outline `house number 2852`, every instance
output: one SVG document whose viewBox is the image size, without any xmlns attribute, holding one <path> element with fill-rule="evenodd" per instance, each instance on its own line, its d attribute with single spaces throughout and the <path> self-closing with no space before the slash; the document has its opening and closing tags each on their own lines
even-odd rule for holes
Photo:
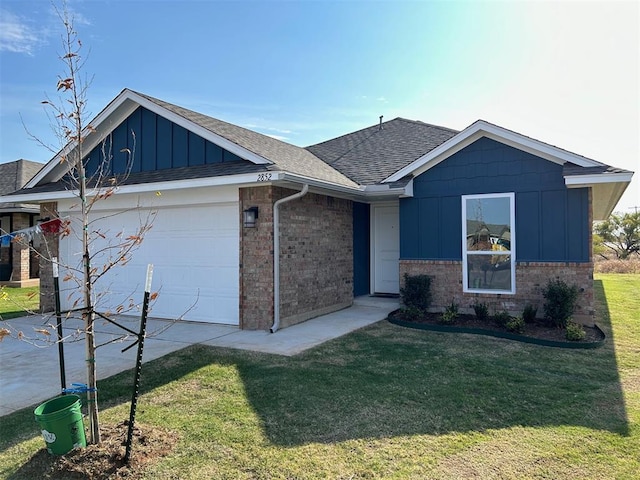
<svg viewBox="0 0 640 480">
<path fill-rule="evenodd" d="M 270 181 L 272 177 L 272 174 L 270 173 L 260 173 L 262 174 L 258 174 L 257 181 L 260 182 Z"/>
</svg>

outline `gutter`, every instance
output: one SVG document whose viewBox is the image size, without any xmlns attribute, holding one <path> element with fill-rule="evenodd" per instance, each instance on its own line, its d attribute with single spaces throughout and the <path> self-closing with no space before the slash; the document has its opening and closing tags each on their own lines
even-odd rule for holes
<svg viewBox="0 0 640 480">
<path fill-rule="evenodd" d="M 270 333 L 274 333 L 279 329 L 280 323 L 280 258 L 279 223 L 279 206 L 284 203 L 300 198 L 307 194 L 310 186 L 305 182 L 301 191 L 293 195 L 277 200 L 274 204 L 273 209 L 274 241 L 273 239 L 274 251 L 274 272 L 273 276 L 274 286 L 273 296 L 274 308 L 274 322 L 270 329 Z"/>
</svg>

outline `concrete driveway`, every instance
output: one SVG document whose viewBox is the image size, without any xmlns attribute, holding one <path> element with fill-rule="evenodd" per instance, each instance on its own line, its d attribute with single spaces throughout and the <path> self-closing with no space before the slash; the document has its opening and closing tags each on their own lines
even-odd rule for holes
<svg viewBox="0 0 640 480">
<path fill-rule="evenodd" d="M 397 299 L 370 297 L 357 297 L 352 307 L 326 315 L 280 330 L 274 334 L 264 331 L 244 331 L 232 326 L 209 323 L 187 322 L 174 322 L 149 318 L 143 356 L 145 362 L 155 359 L 193 344 L 199 344 L 248 350 L 274 354 L 291 356 L 358 329 L 384 319 L 400 305 Z M 12 338 L 5 338 L 0 344 L 0 416 L 39 403 L 60 393 L 58 350 L 56 345 L 38 347 Z M 134 367 L 137 348 L 121 351 L 134 342 L 130 339 L 102 346 L 97 351 L 97 379 L 102 379 Z M 74 383 L 87 383 L 84 365 L 85 353 L 84 339 L 64 343 L 67 387 Z M 121 330 L 108 322 L 96 321 L 96 339 L 98 346 L 120 336 Z M 14 329 L 29 332 L 51 321 L 38 316 L 6 320 Z M 117 320 L 135 332 L 139 330 L 139 318 L 122 317 Z M 81 325 L 70 320 L 65 323 L 64 335 L 70 334 Z"/>
</svg>

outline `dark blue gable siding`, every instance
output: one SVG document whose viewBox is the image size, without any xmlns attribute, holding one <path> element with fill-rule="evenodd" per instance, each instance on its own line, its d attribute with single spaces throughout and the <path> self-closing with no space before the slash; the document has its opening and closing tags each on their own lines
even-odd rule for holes
<svg viewBox="0 0 640 480">
<path fill-rule="evenodd" d="M 521 261 L 560 261 L 589 262 L 588 189 L 566 189 L 561 166 L 487 138 L 478 140 L 414 179 L 414 197 L 400 200 L 400 254 L 402 259 L 460 260 L 462 256 L 461 195 L 491 193 L 515 192 L 516 214 L 516 260 Z"/>
<path fill-rule="evenodd" d="M 105 141 L 93 149 L 86 157 L 86 167 L 88 175 L 95 173 L 100 165 L 107 159 L 105 171 L 109 174 L 125 173 L 130 157 L 127 151 L 132 153 L 131 172 L 149 171 L 241 160 L 238 156 L 212 143 L 176 124 L 140 106 L 108 136 Z"/>
</svg>

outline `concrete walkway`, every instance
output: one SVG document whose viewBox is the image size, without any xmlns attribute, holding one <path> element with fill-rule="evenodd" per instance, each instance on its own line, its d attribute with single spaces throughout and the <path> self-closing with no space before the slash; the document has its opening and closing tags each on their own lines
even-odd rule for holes
<svg viewBox="0 0 640 480">
<path fill-rule="evenodd" d="M 248 350 L 288 356 L 295 355 L 325 342 L 386 318 L 387 314 L 399 307 L 399 300 L 373 297 L 357 297 L 352 307 L 326 315 L 280 330 L 274 334 L 264 331 L 244 331 L 232 326 L 209 323 L 187 322 L 173 322 L 156 319 L 149 319 L 144 349 L 144 362 L 150 361 L 193 344 L 199 344 Z M 31 344 L 6 337 L 0 344 L 0 417 L 28 406 L 35 405 L 60 393 L 58 350 L 56 345 L 37 347 Z M 97 351 L 97 379 L 103 379 L 135 366 L 136 346 L 123 353 L 122 349 L 134 343 L 132 338 L 123 341 L 102 346 Z M 64 342 L 67 388 L 73 383 L 86 383 L 84 337 L 79 340 Z M 27 333 L 51 321 L 38 316 L 7 320 L 12 328 Z M 107 322 L 96 321 L 96 337 L 98 345 L 120 336 L 121 329 Z M 139 329 L 139 318 L 123 317 L 117 320 L 135 332 Z M 70 320 L 65 323 L 64 335 L 72 335 L 79 322 L 74 326 Z"/>
</svg>

